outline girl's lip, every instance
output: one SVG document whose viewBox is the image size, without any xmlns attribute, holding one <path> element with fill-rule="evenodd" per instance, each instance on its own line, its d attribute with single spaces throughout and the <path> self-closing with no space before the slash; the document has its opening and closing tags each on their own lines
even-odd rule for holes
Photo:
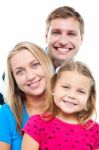
<svg viewBox="0 0 99 150">
<path fill-rule="evenodd" d="M 63 100 L 63 102 L 68 103 L 70 103 L 74 105 L 78 105 L 77 104 L 75 101 L 69 100 Z"/>
</svg>

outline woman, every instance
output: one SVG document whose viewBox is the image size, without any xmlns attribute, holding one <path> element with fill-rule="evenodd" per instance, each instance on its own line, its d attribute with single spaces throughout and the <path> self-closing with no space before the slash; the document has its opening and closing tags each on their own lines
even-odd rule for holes
<svg viewBox="0 0 99 150">
<path fill-rule="evenodd" d="M 0 120 L 1 118 L 0 125 L 0 149 L 5 150 L 16 150 L 14 149 L 20 150 L 21 148 L 21 141 L 22 139 L 21 130 L 30 116 L 38 113 L 42 113 L 46 98 L 46 90 L 47 84 L 50 79 L 52 75 L 52 66 L 49 58 L 48 57 L 40 47 L 32 43 L 28 42 L 22 42 L 18 44 L 17 44 L 13 50 L 9 52 L 9 54 L 7 58 L 7 76 L 6 74 L 8 88 L 7 89 L 7 96 L 8 104 L 3 105 L 0 109 Z"/>
</svg>

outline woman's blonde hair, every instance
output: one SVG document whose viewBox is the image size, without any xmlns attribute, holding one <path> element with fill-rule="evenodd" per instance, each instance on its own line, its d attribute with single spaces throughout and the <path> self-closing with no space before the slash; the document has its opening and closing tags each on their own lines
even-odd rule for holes
<svg viewBox="0 0 99 150">
<path fill-rule="evenodd" d="M 86 106 L 86 110 L 82 110 L 82 111 L 77 113 L 77 118 L 79 119 L 79 123 L 85 123 L 85 121 L 91 117 L 94 112 L 96 113 L 96 106 L 95 108 L 96 100 L 96 89 L 95 82 L 94 78 L 92 74 L 88 68 L 85 64 L 79 61 L 75 61 L 71 60 L 70 61 L 63 64 L 58 70 L 56 74 L 54 74 L 49 85 L 49 86 L 48 90 L 49 89 L 46 103 L 45 112 L 49 112 L 53 113 L 54 117 L 57 113 L 57 106 L 55 105 L 52 93 L 53 93 L 53 90 L 58 80 L 63 72 L 70 71 L 76 71 L 81 74 L 91 79 L 92 84 L 91 85 L 90 93 Z M 61 92 L 60 90 L 59 92 Z"/>
<path fill-rule="evenodd" d="M 22 126 L 22 108 L 25 101 L 25 97 L 24 92 L 21 91 L 18 86 L 16 82 L 12 71 L 11 64 L 11 58 L 17 53 L 25 49 L 29 51 L 29 52 L 33 54 L 33 56 L 37 58 L 37 59 L 40 63 L 42 67 L 43 71 L 44 70 L 47 80 L 47 82 L 49 81 L 52 75 L 52 65 L 50 60 L 48 56 L 44 51 L 42 48 L 37 45 L 33 43 L 29 42 L 25 41 L 27 42 L 21 42 L 16 45 L 13 50 L 9 52 L 7 59 L 7 72 L 6 76 L 7 82 L 7 98 L 6 98 L 8 101 L 12 111 L 14 113 L 17 125 L 17 128 L 20 133 Z"/>
</svg>

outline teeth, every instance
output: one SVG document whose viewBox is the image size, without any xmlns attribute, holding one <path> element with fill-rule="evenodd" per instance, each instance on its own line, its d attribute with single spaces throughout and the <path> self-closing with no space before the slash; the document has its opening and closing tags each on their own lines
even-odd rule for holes
<svg viewBox="0 0 99 150">
<path fill-rule="evenodd" d="M 57 49 L 61 52 L 65 52 L 69 51 L 69 47 L 68 49 L 64 48 L 59 48 Z"/>
<path fill-rule="evenodd" d="M 63 100 L 65 103 L 74 104 L 72 105 L 77 105 L 75 102 Z"/>
<path fill-rule="evenodd" d="M 70 102 L 65 102 L 65 104 L 69 107 L 75 106 L 74 105 L 74 104 Z"/>
</svg>

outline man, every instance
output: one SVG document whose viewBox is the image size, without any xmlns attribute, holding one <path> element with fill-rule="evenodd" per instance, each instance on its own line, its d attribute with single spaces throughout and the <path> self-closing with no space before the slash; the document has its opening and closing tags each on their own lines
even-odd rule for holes
<svg viewBox="0 0 99 150">
<path fill-rule="evenodd" d="M 4 104 L 4 101 L 2 93 L 0 93 L 0 105 Z"/>
<path fill-rule="evenodd" d="M 64 61 L 67 61 L 72 58 L 76 55 L 81 45 L 83 40 L 84 28 L 84 22 L 82 16 L 73 8 L 68 6 L 64 6 L 56 9 L 49 14 L 46 20 L 46 42 L 48 46 L 47 49 L 48 55 L 49 55 L 51 59 L 55 69 L 61 65 Z"/>
<path fill-rule="evenodd" d="M 4 91 L 4 83 L 5 77 L 5 73 L 3 73 L 2 78 L 0 84 L 0 105 L 4 104 L 4 95 L 3 97 Z"/>
</svg>

